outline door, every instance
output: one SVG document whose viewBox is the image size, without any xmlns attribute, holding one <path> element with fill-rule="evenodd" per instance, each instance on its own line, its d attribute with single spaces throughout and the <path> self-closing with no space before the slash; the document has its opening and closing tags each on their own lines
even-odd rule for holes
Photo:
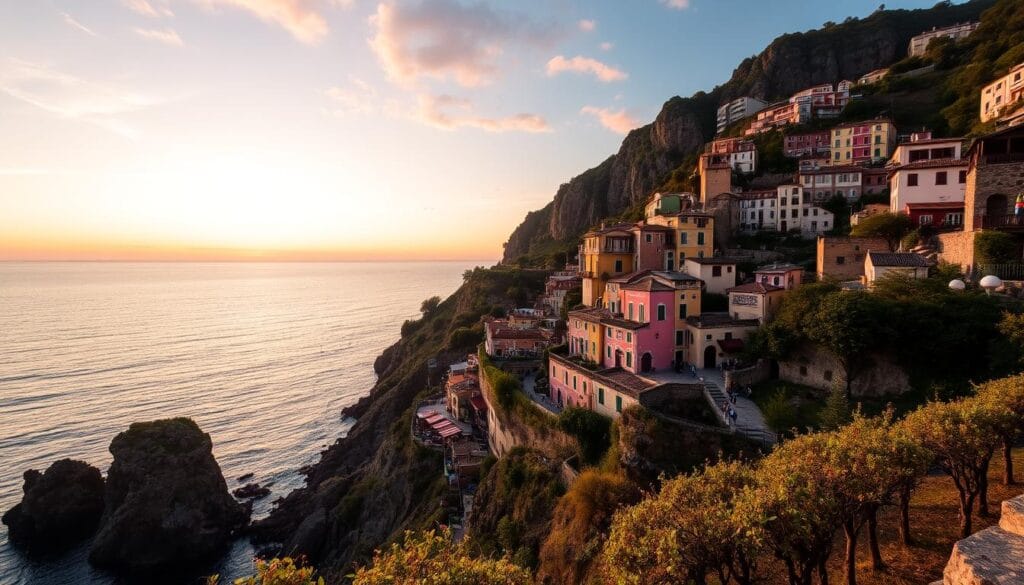
<svg viewBox="0 0 1024 585">
<path fill-rule="evenodd" d="M 704 368 L 716 368 L 716 350 L 714 346 L 707 346 L 704 352 Z"/>
<path fill-rule="evenodd" d="M 623 353 L 621 350 L 616 350 L 615 355 L 615 367 L 620 368 L 622 367 Z"/>
<path fill-rule="evenodd" d="M 641 359 L 641 372 L 650 372 L 652 368 L 652 357 L 650 353 L 645 353 Z"/>
</svg>

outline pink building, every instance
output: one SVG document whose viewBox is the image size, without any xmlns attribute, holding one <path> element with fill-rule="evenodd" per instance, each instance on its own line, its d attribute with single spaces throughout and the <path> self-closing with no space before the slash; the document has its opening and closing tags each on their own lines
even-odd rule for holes
<svg viewBox="0 0 1024 585">
<path fill-rule="evenodd" d="M 673 312 L 677 290 L 651 277 L 646 277 L 636 282 L 625 284 L 620 287 L 621 303 L 624 318 L 607 318 L 602 321 L 605 329 L 605 348 L 604 367 L 620 367 L 633 373 L 648 372 L 654 370 L 671 368 L 674 352 L 675 317 Z"/>
<path fill-rule="evenodd" d="M 582 366 L 578 361 L 572 358 L 563 358 L 553 353 L 549 362 L 549 391 L 551 400 L 560 407 L 576 407 L 591 408 L 591 396 L 593 387 L 592 370 Z"/>
<path fill-rule="evenodd" d="M 666 251 L 675 249 L 671 246 L 673 230 L 666 226 L 649 224 L 641 222 L 634 227 L 636 241 L 634 263 L 635 271 L 654 270 L 666 270 Z"/>
<path fill-rule="evenodd" d="M 754 276 L 754 283 L 769 286 L 779 287 L 785 290 L 791 290 L 801 285 L 803 276 L 803 268 L 793 264 L 770 264 L 762 267 L 756 270 Z"/>
<path fill-rule="evenodd" d="M 796 157 L 811 156 L 819 154 L 828 154 L 830 149 L 830 135 L 828 131 L 823 131 L 819 132 L 815 132 L 795 134 L 788 134 L 785 136 L 784 153 L 787 157 Z"/>
</svg>

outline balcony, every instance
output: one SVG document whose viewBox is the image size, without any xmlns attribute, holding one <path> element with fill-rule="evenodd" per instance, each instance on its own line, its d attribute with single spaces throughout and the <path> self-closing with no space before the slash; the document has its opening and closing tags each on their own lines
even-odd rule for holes
<svg viewBox="0 0 1024 585">
<path fill-rule="evenodd" d="M 1024 231 L 1024 216 L 1020 216 L 1012 214 L 1002 214 L 998 215 L 985 215 L 981 217 L 982 229 L 990 229 L 1014 231 Z"/>
<path fill-rule="evenodd" d="M 631 244 L 627 245 L 605 245 L 601 250 L 602 253 L 620 254 L 632 254 L 634 251 L 634 246 Z"/>
<path fill-rule="evenodd" d="M 1011 152 L 1009 153 L 987 154 L 983 156 L 984 164 L 1001 164 L 1020 163 L 1024 162 L 1024 152 Z"/>
</svg>

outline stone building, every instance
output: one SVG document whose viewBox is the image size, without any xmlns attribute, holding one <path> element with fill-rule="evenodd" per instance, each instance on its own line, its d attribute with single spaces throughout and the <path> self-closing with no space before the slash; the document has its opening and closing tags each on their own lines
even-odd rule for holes
<svg viewBox="0 0 1024 585">
<path fill-rule="evenodd" d="M 828 236 L 819 236 L 817 240 L 817 253 L 816 272 L 819 280 L 831 279 L 841 281 L 860 280 L 864 273 L 864 262 L 867 252 L 872 250 L 883 252 L 889 252 L 887 241 L 880 238 Z"/>
</svg>

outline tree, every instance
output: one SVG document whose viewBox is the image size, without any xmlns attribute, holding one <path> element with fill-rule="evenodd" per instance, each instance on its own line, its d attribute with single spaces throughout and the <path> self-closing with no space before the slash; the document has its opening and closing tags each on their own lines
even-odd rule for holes
<svg viewBox="0 0 1024 585">
<path fill-rule="evenodd" d="M 909 414 L 903 422 L 909 435 L 915 438 L 934 455 L 936 462 L 953 481 L 958 493 L 960 512 L 961 538 L 965 538 L 972 533 L 972 511 L 974 503 L 984 489 L 990 460 L 1001 441 L 995 430 L 994 415 L 998 413 L 977 400 L 962 400 L 950 403 L 930 403 Z"/>
<path fill-rule="evenodd" d="M 473 558 L 469 553 L 465 544 L 453 544 L 450 532 L 446 529 L 440 532 L 431 531 L 417 535 L 407 531 L 402 544 L 395 543 L 386 549 L 376 551 L 371 565 L 357 570 L 352 581 L 353 585 L 417 585 L 423 583 L 442 585 L 459 585 L 471 583 L 486 585 L 527 585 L 533 582 L 530 573 L 505 559 L 496 560 Z"/>
<path fill-rule="evenodd" d="M 974 242 L 974 251 L 978 264 L 1002 264 L 1021 259 L 1019 247 L 1014 238 L 1005 232 L 993 231 L 984 231 L 976 235 Z"/>
<path fill-rule="evenodd" d="M 853 418 L 853 414 L 847 394 L 844 388 L 838 384 L 833 384 L 824 407 L 819 415 L 820 428 L 824 430 L 837 430 L 850 422 Z"/>
<path fill-rule="evenodd" d="M 1003 483 L 1008 486 L 1015 483 L 1013 466 L 1012 449 L 1016 440 L 1024 434 L 1024 374 L 1019 375 L 989 382 L 979 387 L 977 393 L 978 398 L 986 402 L 989 408 L 999 409 L 1005 408 L 1010 416 L 996 418 L 997 432 L 1002 443 L 1002 451 L 1004 463 L 1004 472 Z"/>
<path fill-rule="evenodd" d="M 420 312 L 426 317 L 433 313 L 439 306 L 441 302 L 441 298 L 438 296 L 433 296 L 421 302 Z"/>
<path fill-rule="evenodd" d="M 757 542 L 752 536 L 757 530 L 747 524 L 747 517 L 737 512 L 733 503 L 752 484 L 753 474 L 750 467 L 738 462 L 721 462 L 690 475 L 682 475 L 665 482 L 660 492 L 618 512 L 615 517 L 602 556 L 602 571 L 607 580 L 614 583 L 653 584 L 694 582 L 699 585 L 706 583 L 708 573 L 715 573 L 721 583 L 735 582 L 744 585 L 752 583 L 759 549 Z"/>
<path fill-rule="evenodd" d="M 558 415 L 559 427 L 568 434 L 576 438 L 580 445 L 581 455 L 583 462 L 589 465 L 595 465 L 600 462 L 601 458 L 608 449 L 611 441 L 611 419 L 598 413 L 585 408 L 568 407 Z"/>
<path fill-rule="evenodd" d="M 843 513 L 837 482 L 840 478 L 829 473 L 825 452 L 827 439 L 824 433 L 814 433 L 797 437 L 784 443 L 763 459 L 755 470 L 753 488 L 745 490 L 737 497 L 735 513 L 749 523 L 747 530 L 756 545 L 769 549 L 786 566 L 789 585 L 810 585 L 816 572 L 823 583 L 827 583 L 827 563 L 832 551 L 835 531 L 841 524 Z"/>
<path fill-rule="evenodd" d="M 907 216 L 899 213 L 881 213 L 864 219 L 851 229 L 851 235 L 859 237 L 876 237 L 885 239 L 890 251 L 895 251 L 903 236 L 913 228 L 913 224 Z"/>
<path fill-rule="evenodd" d="M 325 585 L 322 577 L 314 578 L 315 570 L 311 567 L 304 566 L 295 563 L 293 559 L 286 557 L 267 560 L 256 559 L 256 574 L 235 580 L 233 585 Z M 207 579 L 207 585 L 218 585 L 220 581 L 217 574 Z"/>
<path fill-rule="evenodd" d="M 852 390 L 852 382 L 870 364 L 870 358 L 867 354 L 868 350 L 877 345 L 879 339 L 885 339 L 888 334 L 886 307 L 878 298 L 864 292 L 848 292 L 824 296 L 814 312 L 808 314 L 804 326 L 808 339 L 830 350 L 844 367 L 846 393 L 850 397 Z"/>
</svg>

